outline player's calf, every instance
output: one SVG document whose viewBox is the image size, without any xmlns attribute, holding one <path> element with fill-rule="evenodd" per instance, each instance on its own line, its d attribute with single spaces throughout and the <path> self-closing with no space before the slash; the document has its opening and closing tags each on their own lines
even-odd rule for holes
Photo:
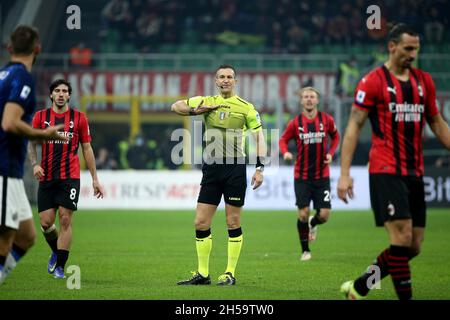
<svg viewBox="0 0 450 320">
<path fill-rule="evenodd" d="M 318 230 L 317 226 L 323 224 L 327 222 L 330 214 L 330 210 L 328 209 L 319 209 L 314 216 L 310 216 L 309 221 L 309 227 L 310 231 L 309 238 L 310 241 L 315 241 L 317 238 L 317 230 Z"/>
</svg>

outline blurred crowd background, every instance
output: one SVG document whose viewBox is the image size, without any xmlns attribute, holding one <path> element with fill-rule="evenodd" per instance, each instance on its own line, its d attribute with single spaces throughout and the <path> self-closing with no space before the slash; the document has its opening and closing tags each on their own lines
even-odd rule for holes
<svg viewBox="0 0 450 320">
<path fill-rule="evenodd" d="M 110 0 L 102 7 L 101 16 L 102 28 L 100 35 L 105 36 L 117 32 L 120 43 L 127 42 L 139 52 L 164 52 L 170 44 L 178 46 L 185 52 L 195 52 L 211 49 L 210 47 L 189 47 L 189 45 L 208 44 L 213 46 L 223 44 L 231 47 L 222 50 L 232 50 L 239 45 L 246 44 L 245 50 L 251 47 L 251 52 L 266 53 L 315 53 L 316 45 L 322 46 L 326 45 L 345 46 L 378 43 L 384 41 L 387 31 L 386 24 L 390 21 L 401 21 L 410 25 L 425 36 L 423 40 L 428 43 L 439 44 L 447 40 L 449 26 L 447 1 L 406 0 L 398 1 L 393 0 L 381 2 L 366 0 L 347 1 L 343 0 L 332 1 L 320 0 L 315 1 L 275 0 L 246 1 L 238 0 L 231 1 L 207 0 L 182 1 L 140 0 Z M 381 20 L 381 29 L 369 30 L 366 26 L 366 9 L 373 4 L 378 5 L 383 13 Z M 240 48 L 241 52 L 247 52 Z"/>
</svg>

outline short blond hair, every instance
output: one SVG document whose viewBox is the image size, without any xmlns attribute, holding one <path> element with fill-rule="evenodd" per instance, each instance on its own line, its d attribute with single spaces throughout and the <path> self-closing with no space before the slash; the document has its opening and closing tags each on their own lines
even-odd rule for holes
<svg viewBox="0 0 450 320">
<path fill-rule="evenodd" d="M 303 93 L 306 91 L 312 91 L 316 93 L 318 99 L 320 99 L 321 95 L 318 89 L 315 88 L 311 86 L 307 86 L 309 87 L 304 87 L 298 90 L 297 93 L 301 99 Z"/>
</svg>

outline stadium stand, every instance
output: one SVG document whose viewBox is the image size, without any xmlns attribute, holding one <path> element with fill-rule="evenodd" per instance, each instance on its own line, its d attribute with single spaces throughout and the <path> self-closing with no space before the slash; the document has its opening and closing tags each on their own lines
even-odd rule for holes
<svg viewBox="0 0 450 320">
<path fill-rule="evenodd" d="M 160 72 L 209 72 L 222 62 L 234 64 L 241 72 L 301 72 L 335 74 L 339 64 L 352 56 L 356 56 L 361 76 L 375 64 L 383 60 L 385 55 L 379 48 L 384 48 L 383 43 L 365 27 L 366 7 L 372 3 L 368 0 L 358 0 L 350 7 L 347 1 L 341 0 L 330 2 L 323 1 L 265 0 L 254 3 L 238 0 L 224 2 L 193 0 L 188 4 L 184 1 L 134 0 L 80 0 L 76 2 L 82 11 L 82 28 L 78 30 L 67 30 L 63 16 L 53 22 L 54 33 L 47 33 L 47 44 L 37 66 L 53 72 L 81 72 L 81 69 L 70 65 L 70 49 L 81 42 L 93 52 L 91 70 L 95 72 L 135 72 L 139 71 Z M 418 66 L 430 72 L 435 80 L 437 89 L 444 102 L 448 100 L 450 89 L 450 22 L 444 13 L 449 11 L 449 4 L 443 0 L 429 1 L 402 0 L 398 1 L 386 1 L 381 7 L 384 21 L 404 21 L 415 27 L 421 33 L 421 45 Z M 6 0 L 1 15 L 5 20 L 14 1 Z M 429 164 L 443 154 L 438 148 L 430 151 Z M 46 88 L 43 84 L 40 90 L 42 105 L 46 102 Z M 113 155 L 118 141 L 111 142 L 107 147 Z M 347 122 L 345 108 L 342 114 L 341 127 Z M 58 1 L 59 6 L 69 6 L 71 1 Z M 339 104 L 348 108 L 349 101 L 344 99 Z M 356 163 L 363 163 L 368 159 L 362 158 Z M 169 162 L 165 167 L 174 167 Z M 369 146 L 360 146 L 365 150 Z M 45 20 L 42 15 L 38 20 Z"/>
</svg>

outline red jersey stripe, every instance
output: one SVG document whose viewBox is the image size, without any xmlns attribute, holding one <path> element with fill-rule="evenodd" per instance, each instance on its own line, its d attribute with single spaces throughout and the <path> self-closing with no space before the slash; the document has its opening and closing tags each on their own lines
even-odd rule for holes
<svg viewBox="0 0 450 320">
<path fill-rule="evenodd" d="M 40 181 L 48 181 L 56 179 L 80 179 L 80 167 L 78 155 L 78 148 L 80 143 L 85 143 L 91 141 L 87 120 L 84 114 L 75 109 L 69 108 L 65 113 L 58 114 L 50 108 L 36 113 L 33 122 L 33 127 L 45 128 L 51 125 L 64 124 L 64 132 L 59 132 L 69 138 L 69 142 L 51 141 L 42 142 L 42 160 L 41 164 L 46 175 Z"/>
<path fill-rule="evenodd" d="M 312 119 L 308 119 L 303 113 L 291 120 L 282 135 L 279 142 L 281 152 L 284 154 L 287 150 L 287 145 L 290 140 L 295 140 L 297 149 L 297 154 L 294 172 L 295 179 L 308 180 L 316 180 L 329 177 L 329 165 L 324 163 L 327 153 L 335 154 L 334 153 L 339 143 L 339 135 L 336 129 L 333 118 L 329 115 L 323 112 L 318 112 L 316 116 Z M 331 143 L 328 148 L 329 135 L 331 138 Z"/>
<path fill-rule="evenodd" d="M 436 103 L 434 83 L 428 74 L 418 69 L 411 68 L 408 81 L 399 81 L 384 65 L 370 72 L 360 81 L 355 92 L 355 100 L 353 106 L 368 113 L 372 128 L 372 145 L 369 157 L 369 173 L 384 173 L 404 176 L 408 175 L 423 176 L 423 149 L 422 140 L 424 125 L 424 117 L 429 118 L 439 113 Z"/>
</svg>

